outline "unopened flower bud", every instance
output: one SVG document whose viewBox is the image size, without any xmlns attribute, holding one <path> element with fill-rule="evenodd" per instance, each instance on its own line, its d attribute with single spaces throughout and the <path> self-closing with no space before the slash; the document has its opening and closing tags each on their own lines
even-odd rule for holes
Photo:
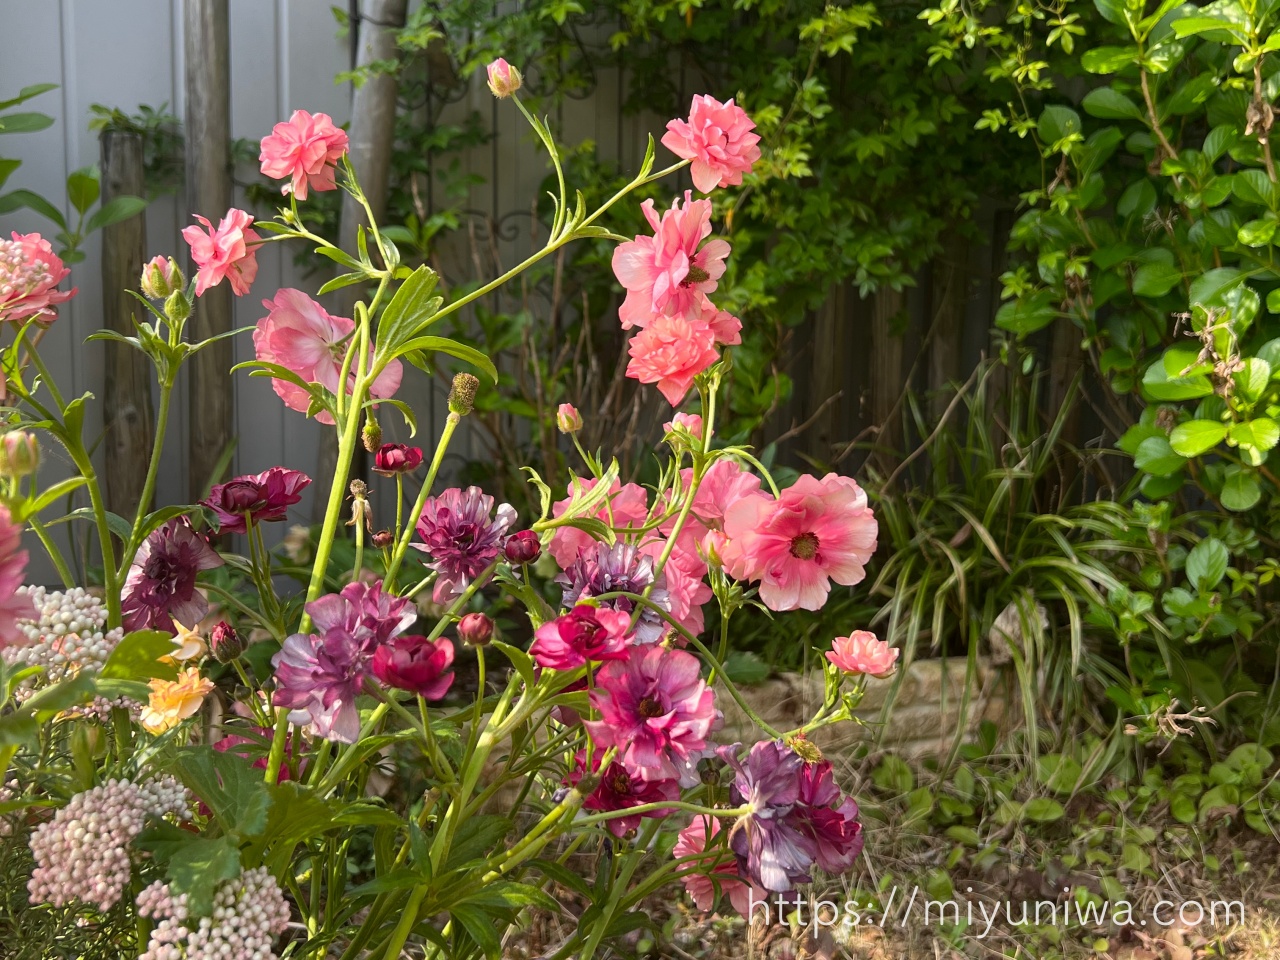
<svg viewBox="0 0 1280 960">
<path fill-rule="evenodd" d="M 810 764 L 822 762 L 824 757 L 821 751 L 816 745 L 800 734 L 786 739 L 786 743 L 794 752 L 806 762 Z"/>
<path fill-rule="evenodd" d="M 34 434 L 26 431 L 14 430 L 0 436 L 0 476 L 9 479 L 18 479 L 34 474 L 38 468 L 40 460 L 40 450 L 38 440 Z"/>
<path fill-rule="evenodd" d="M 165 300 L 175 293 L 182 290 L 185 285 L 185 279 L 176 261 L 172 258 L 156 256 L 144 266 L 140 282 L 140 289 L 144 296 L 154 300 Z"/>
<path fill-rule="evenodd" d="M 701 440 L 703 432 L 703 418 L 696 414 L 689 414 L 681 412 L 675 415 L 672 421 L 663 424 L 664 435 L 668 436 L 675 431 L 686 432 L 696 440 Z"/>
<path fill-rule="evenodd" d="M 709 530 L 701 541 L 701 551 L 706 562 L 710 567 L 719 568 L 723 567 L 722 552 L 727 539 L 722 531 L 716 530 Z"/>
<path fill-rule="evenodd" d="M 478 387 L 480 382 L 473 374 L 459 373 L 454 376 L 451 390 L 448 400 L 448 406 L 450 411 L 461 416 L 467 416 L 473 408 Z"/>
<path fill-rule="evenodd" d="M 395 542 L 395 538 L 391 531 L 384 529 L 374 533 L 371 538 L 371 543 L 375 548 L 382 549 L 389 547 Z"/>
<path fill-rule="evenodd" d="M 183 290 L 177 290 L 166 299 L 164 312 L 171 322 L 178 324 L 185 322 L 191 314 L 191 303 Z"/>
<path fill-rule="evenodd" d="M 522 87 L 523 79 L 521 73 L 501 57 L 488 64 L 487 70 L 488 86 L 495 97 L 502 98 L 509 97 Z"/>
<path fill-rule="evenodd" d="M 214 658 L 221 663 L 229 663 L 235 660 L 244 652 L 246 645 L 239 633 L 227 621 L 220 621 L 211 631 L 209 641 L 210 650 Z"/>
<path fill-rule="evenodd" d="M 504 555 L 508 562 L 514 564 L 526 564 L 535 562 L 541 554 L 540 538 L 533 530 L 522 530 L 509 537 L 504 546 Z"/>
<path fill-rule="evenodd" d="M 377 419 L 369 415 L 363 427 L 361 436 L 363 445 L 366 451 L 370 453 L 376 453 L 382 445 L 382 430 Z"/>
<path fill-rule="evenodd" d="M 377 450 L 375 458 L 374 471 L 384 476 L 409 473 L 417 469 L 423 463 L 423 451 L 419 448 L 397 443 L 384 444 Z"/>
<path fill-rule="evenodd" d="M 558 430 L 562 433 L 568 435 L 574 434 L 582 429 L 583 421 L 580 413 L 574 405 L 567 403 L 561 403 L 557 409 L 556 421 Z"/>
<path fill-rule="evenodd" d="M 352 498 L 352 518 L 347 522 L 347 526 L 364 526 L 367 530 L 372 531 L 372 517 L 371 506 L 367 498 L 368 486 L 362 480 L 356 479 L 351 481 L 349 488 Z"/>
<path fill-rule="evenodd" d="M 463 642 L 473 646 L 482 646 L 487 644 L 492 637 L 494 628 L 493 621 L 486 615 L 482 613 L 471 613 L 466 615 L 460 620 L 457 628 L 459 637 Z"/>
</svg>

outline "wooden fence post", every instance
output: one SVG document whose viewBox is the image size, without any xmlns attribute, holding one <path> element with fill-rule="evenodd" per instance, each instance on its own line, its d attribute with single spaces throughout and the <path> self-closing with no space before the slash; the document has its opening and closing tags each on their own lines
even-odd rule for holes
<svg viewBox="0 0 1280 960">
<path fill-rule="evenodd" d="M 137 509 L 148 466 L 152 438 L 151 367 L 146 357 L 129 346 L 109 341 L 105 343 L 104 395 L 105 469 L 108 509 L 121 516 L 132 517 Z M 127 292 L 137 287 L 147 252 L 145 212 L 104 228 L 102 246 L 103 316 L 105 327 L 127 336 L 135 335 L 132 317 L 143 307 Z M 106 130 L 100 136 L 101 166 L 101 198 L 104 205 L 117 196 L 145 196 L 145 188 L 142 138 L 134 132 Z"/>
<path fill-rule="evenodd" d="M 874 443 L 882 451 L 880 459 L 890 458 L 896 460 L 901 451 L 903 438 L 902 423 L 902 410 L 899 401 L 905 388 L 903 326 L 900 321 L 905 311 L 906 301 L 905 292 L 882 286 L 874 295 L 871 313 L 870 357 L 871 411 L 872 423 L 880 428 Z"/>
<path fill-rule="evenodd" d="M 232 204 L 232 186 L 230 164 L 230 65 L 228 0 L 184 0 L 186 194 L 187 212 L 207 217 L 215 226 Z M 233 363 L 233 346 L 228 338 L 211 345 L 192 358 L 189 364 L 188 490 L 192 501 L 202 498 L 210 483 L 218 481 L 214 470 L 233 438 L 233 385 L 228 373 Z M 232 292 L 228 283 L 224 282 L 204 293 L 192 312 L 190 339 L 200 340 L 232 330 Z"/>
<path fill-rule="evenodd" d="M 953 227 L 943 234 L 943 252 L 933 260 L 928 334 L 930 413 L 935 421 L 940 418 L 953 399 L 948 385 L 962 379 L 962 350 L 966 307 L 972 282 L 969 272 L 969 241 Z"/>
</svg>

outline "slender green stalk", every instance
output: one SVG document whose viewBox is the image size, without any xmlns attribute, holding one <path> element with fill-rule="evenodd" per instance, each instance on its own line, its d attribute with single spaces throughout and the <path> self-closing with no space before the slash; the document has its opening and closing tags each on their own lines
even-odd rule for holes
<svg viewBox="0 0 1280 960">
<path fill-rule="evenodd" d="M 395 578 L 410 544 L 414 530 L 413 525 L 420 514 L 430 493 L 447 449 L 461 418 L 459 414 L 451 412 L 448 416 L 426 477 L 409 516 L 409 521 L 401 532 L 383 582 L 388 590 L 394 590 Z"/>
<path fill-rule="evenodd" d="M 28 522 L 43 546 L 51 561 L 54 565 L 65 587 L 69 589 L 75 586 L 75 580 L 61 551 L 53 541 L 45 527 L 34 514 L 28 518 Z"/>
<path fill-rule="evenodd" d="M 168 427 L 173 389 L 173 376 L 165 376 L 160 379 L 160 392 L 155 433 L 150 459 L 131 532 L 121 558 L 121 565 L 118 577 L 122 580 L 141 542 L 142 532 L 146 517 L 150 511 L 162 457 L 163 447 Z"/>
</svg>

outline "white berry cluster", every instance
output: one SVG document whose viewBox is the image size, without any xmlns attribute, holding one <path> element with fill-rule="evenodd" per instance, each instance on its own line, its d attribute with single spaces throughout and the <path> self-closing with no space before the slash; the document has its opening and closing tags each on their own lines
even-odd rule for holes
<svg viewBox="0 0 1280 960">
<path fill-rule="evenodd" d="M 0 786 L 0 804 L 12 801 L 21 790 L 17 779 L 12 779 Z M 13 831 L 13 818 L 16 814 L 0 814 L 0 838 L 11 836 Z"/>
<path fill-rule="evenodd" d="M 123 636 L 123 630 L 104 631 L 108 615 L 101 600 L 79 586 L 62 592 L 35 586 L 17 588 L 31 598 L 39 615 L 36 621 L 20 621 L 18 625 L 27 638 L 27 643 L 7 647 L 2 653 L 7 662 L 45 666 L 48 682 L 55 682 L 84 668 L 99 670 Z"/>
<path fill-rule="evenodd" d="M 115 779 L 74 796 L 66 806 L 32 832 L 29 842 L 36 864 L 28 884 L 30 902 L 63 906 L 76 899 L 106 910 L 115 905 L 131 878 L 130 843 L 143 829 L 147 817 L 173 813 L 184 818 L 190 816 L 190 801 L 184 787 L 171 777 L 140 784 Z"/>
<path fill-rule="evenodd" d="M 190 916 L 186 893 L 174 898 L 167 884 L 158 881 L 145 888 L 137 897 L 138 914 L 157 921 L 147 947 L 138 960 L 275 960 L 274 941 L 287 927 L 290 915 L 289 907 L 277 883 L 264 866 L 220 884 L 214 896 L 212 916 L 197 919 Z"/>
</svg>

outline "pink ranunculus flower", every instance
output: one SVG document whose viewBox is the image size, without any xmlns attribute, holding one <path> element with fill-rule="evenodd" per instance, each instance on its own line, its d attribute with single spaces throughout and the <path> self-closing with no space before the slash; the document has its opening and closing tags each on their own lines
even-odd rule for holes
<svg viewBox="0 0 1280 960">
<path fill-rule="evenodd" d="M 17 621 L 21 619 L 34 620 L 38 615 L 33 603 L 26 594 L 16 592 L 22 583 L 28 559 L 28 553 L 21 549 L 21 526 L 14 522 L 8 508 L 0 503 L 0 650 L 11 645 L 26 644 L 28 639 L 25 633 L 18 628 Z"/>
<path fill-rule="evenodd" d="M 36 233 L 22 235 L 14 231 L 11 240 L 0 239 L 0 322 L 10 321 L 18 323 L 33 319 L 42 324 L 48 324 L 56 318 L 56 305 L 65 302 L 76 294 L 77 288 L 66 291 L 57 290 L 58 284 L 71 272 L 53 251 L 49 242 Z"/>
<path fill-rule="evenodd" d="M 257 274 L 256 246 L 262 239 L 251 227 L 254 217 L 242 210 L 231 208 L 215 228 L 204 216 L 194 216 L 205 227 L 187 226 L 181 233 L 191 249 L 191 256 L 198 269 L 196 279 L 196 295 L 200 296 L 226 278 L 237 296 L 247 294 Z"/>
<path fill-rule="evenodd" d="M 759 478 L 743 469 L 736 461 L 721 457 L 707 469 L 694 497 L 689 514 L 677 537 L 677 542 L 672 556 L 681 558 L 683 568 L 700 576 L 707 571 L 703 560 L 707 553 L 705 546 L 708 534 L 722 532 L 725 514 L 729 507 L 740 500 L 759 495 L 761 482 Z M 658 528 L 663 533 L 669 535 L 675 527 L 676 517 L 671 517 Z M 681 481 L 686 489 L 692 482 L 693 474 L 691 467 L 681 471 Z M 717 554 L 720 540 L 716 539 Z"/>
<path fill-rule="evenodd" d="M 856 675 L 868 675 L 883 679 L 893 673 L 900 651 L 879 639 L 870 631 L 858 630 L 845 637 L 838 637 L 833 640 L 832 650 L 825 653 L 825 658 L 843 672 Z"/>
<path fill-rule="evenodd" d="M 571 670 L 589 663 L 627 658 L 627 639 L 631 630 L 630 613 L 580 603 L 567 613 L 543 624 L 535 632 L 535 639 L 528 651 L 540 667 L 558 670 Z"/>
<path fill-rule="evenodd" d="M 741 335 L 742 323 L 740 319 L 726 311 L 718 309 L 708 300 L 704 300 L 702 317 L 711 329 L 717 344 L 726 345 L 737 345 L 742 343 Z"/>
<path fill-rule="evenodd" d="M 736 855 L 726 847 L 717 848 L 712 841 L 720 832 L 720 818 L 695 815 L 689 825 L 680 831 L 672 853 L 674 859 L 687 862 L 681 870 L 704 868 L 715 862 L 714 868 L 708 872 L 694 872 L 685 874 L 681 879 L 685 889 L 700 911 L 711 911 L 716 903 L 716 885 L 740 915 L 747 917 L 753 899 L 758 904 L 768 902 L 769 892 L 743 879 L 739 872 Z"/>
<path fill-rule="evenodd" d="M 683 787 L 698 783 L 696 764 L 710 747 L 709 737 L 721 720 L 714 704 L 714 693 L 700 677 L 700 665 L 697 658 L 681 650 L 655 645 L 631 647 L 628 660 L 605 663 L 596 674 L 596 686 L 589 700 L 601 719 L 583 722 L 599 751 L 616 746 L 618 760 L 628 772 L 645 780 L 678 779 Z"/>
<path fill-rule="evenodd" d="M 826 602 L 831 580 L 848 586 L 859 582 L 865 577 L 865 566 L 876 548 L 878 526 L 864 491 L 852 479 L 829 473 L 820 480 L 808 475 L 801 476 L 794 485 L 783 492 L 777 500 L 763 494 L 741 499 L 726 510 L 723 527 L 727 540 L 721 551 L 726 571 L 737 580 L 760 581 L 759 595 L 766 606 L 775 611 L 798 609 L 819 610 Z"/>
<path fill-rule="evenodd" d="M 759 136 L 753 132 L 755 125 L 743 110 L 731 99 L 723 103 L 708 95 L 697 95 L 693 97 L 688 121 L 671 119 L 661 142 L 678 157 L 692 161 L 690 169 L 694 184 L 701 193 L 708 193 L 715 188 L 741 184 L 743 174 L 749 171 L 760 157 Z"/>
<path fill-rule="evenodd" d="M 285 288 L 278 291 L 274 299 L 262 301 L 270 313 L 258 321 L 253 337 L 257 360 L 286 367 L 307 382 L 318 383 L 331 393 L 337 393 L 348 337 L 356 327 L 352 320 L 331 315 L 318 303 L 299 289 Z M 390 398 L 398 390 L 402 377 L 402 363 L 393 359 L 370 385 L 370 396 L 379 399 Z M 272 378 L 273 388 L 289 408 L 305 413 L 310 407 L 310 395 L 302 387 L 288 381 Z M 323 410 L 315 416 L 320 423 L 333 424 L 332 416 Z M 349 394 L 354 386 L 355 372 L 354 361 L 345 387 Z M 373 346 L 370 344 L 369 361 L 373 359 Z"/>
<path fill-rule="evenodd" d="M 277 123 L 270 135 L 262 139 L 260 146 L 261 171 L 266 176 L 276 179 L 290 178 L 290 182 L 281 188 L 282 194 L 292 193 L 300 202 L 307 199 L 309 189 L 324 191 L 336 189 L 335 176 L 336 164 L 348 151 L 348 134 L 334 124 L 330 116 L 323 113 L 312 114 L 304 110 L 295 110 L 288 122 Z"/>
<path fill-rule="evenodd" d="M 716 362 L 719 356 L 711 328 L 703 321 L 684 317 L 658 315 L 651 323 L 632 338 L 629 348 L 631 359 L 626 370 L 626 375 L 643 383 L 654 383 L 672 406 L 677 406 L 684 400 L 696 376 Z"/>
<path fill-rule="evenodd" d="M 609 496 L 596 512 L 595 517 L 615 528 L 637 527 L 647 522 L 649 510 L 646 490 L 637 484 L 629 483 L 623 486 L 616 479 L 611 486 Z M 557 527 L 547 550 L 562 569 L 568 569 L 584 551 L 593 550 L 596 542 L 590 533 L 574 527 Z M 579 498 L 590 492 L 598 481 L 594 479 L 575 478 L 571 481 L 570 494 L 576 487 Z M 553 504 L 552 513 L 554 518 L 563 515 L 573 499 L 572 495 Z"/>
<path fill-rule="evenodd" d="M 612 260 L 613 272 L 628 294 L 618 312 L 623 329 L 648 326 L 656 315 L 697 317 L 703 313 L 706 295 L 714 291 L 726 268 L 724 262 L 730 252 L 730 245 L 719 237 L 699 246 L 711 231 L 712 206 L 709 200 L 693 200 L 690 192 L 686 191 L 683 206 L 678 197 L 659 219 L 651 199 L 642 203 L 642 211 L 654 230 L 654 236 L 638 236 L 633 240 L 622 243 L 615 249 Z"/>
<path fill-rule="evenodd" d="M 714 596 L 710 586 L 702 580 L 708 569 L 699 556 L 677 549 L 673 551 L 662 571 L 671 605 L 670 614 L 686 631 L 695 636 L 701 635 L 706 625 L 702 607 Z M 649 540 L 640 547 L 640 552 L 653 558 L 656 564 L 665 548 L 667 541 L 661 537 Z M 677 642 L 683 646 L 685 641 L 676 634 Z"/>
</svg>

